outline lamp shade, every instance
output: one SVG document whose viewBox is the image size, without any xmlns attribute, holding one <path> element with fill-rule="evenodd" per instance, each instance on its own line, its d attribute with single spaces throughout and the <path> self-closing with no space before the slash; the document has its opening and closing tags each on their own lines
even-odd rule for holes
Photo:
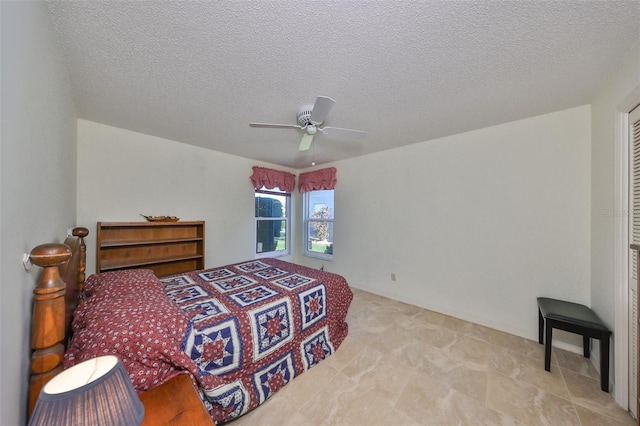
<svg viewBox="0 0 640 426">
<path fill-rule="evenodd" d="M 85 361 L 63 371 L 50 380 L 42 389 L 29 422 L 30 425 L 140 425 L 144 416 L 144 408 L 133 386 L 127 371 L 116 356 L 106 355 Z"/>
</svg>

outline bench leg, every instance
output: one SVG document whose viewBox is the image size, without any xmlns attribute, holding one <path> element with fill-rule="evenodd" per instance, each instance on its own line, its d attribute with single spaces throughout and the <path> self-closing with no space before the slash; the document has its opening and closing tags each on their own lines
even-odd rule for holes
<svg viewBox="0 0 640 426">
<path fill-rule="evenodd" d="M 539 343 L 542 344 L 543 344 L 543 335 L 544 323 L 544 319 L 540 309 L 538 309 L 539 319 Z"/>
<path fill-rule="evenodd" d="M 609 335 L 604 335 L 600 337 L 600 361 L 601 383 L 601 390 L 609 393 Z"/>
<path fill-rule="evenodd" d="M 583 353 L 584 357 L 589 358 L 590 358 L 590 337 L 583 335 Z"/>
<path fill-rule="evenodd" d="M 545 353 L 545 369 L 546 371 L 550 371 L 551 348 L 552 344 L 552 325 L 551 325 L 549 320 L 547 320 L 546 323 L 546 330 Z"/>
</svg>

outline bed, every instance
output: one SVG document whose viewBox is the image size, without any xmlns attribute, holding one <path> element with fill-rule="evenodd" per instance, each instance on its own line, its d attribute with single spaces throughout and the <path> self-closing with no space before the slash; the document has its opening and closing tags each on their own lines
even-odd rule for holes
<svg viewBox="0 0 640 426">
<path fill-rule="evenodd" d="M 353 295 L 345 279 L 338 275 L 297 265 L 276 259 L 265 258 L 159 278 L 147 269 L 122 270 L 91 275 L 84 283 L 84 268 L 76 267 L 81 277 L 67 280 L 67 288 L 82 301 L 73 313 L 72 332 L 64 356 L 64 368 L 93 357 L 113 353 L 123 361 L 138 392 L 143 392 L 161 384 L 180 374 L 188 373 L 198 388 L 201 398 L 215 423 L 222 423 L 238 417 L 256 408 L 295 377 L 314 366 L 336 351 L 346 336 L 348 328 L 345 318 Z M 75 303 L 67 304 L 67 311 L 74 308 Z"/>
</svg>

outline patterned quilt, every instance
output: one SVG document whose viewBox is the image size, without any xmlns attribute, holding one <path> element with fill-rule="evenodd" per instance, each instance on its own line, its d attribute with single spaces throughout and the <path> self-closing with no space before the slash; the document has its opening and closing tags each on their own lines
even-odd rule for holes
<svg viewBox="0 0 640 426">
<path fill-rule="evenodd" d="M 345 279 L 338 275 L 312 269 L 275 259 L 260 259 L 158 279 L 150 270 L 133 270 L 110 272 L 89 276 L 85 288 L 87 299 L 74 313 L 73 337 L 65 357 L 65 368 L 95 356 L 114 354 L 120 358 L 127 369 L 137 390 L 142 392 L 163 383 L 185 371 L 191 374 L 200 391 L 201 398 L 216 423 L 229 421 L 257 407 L 295 377 L 324 359 L 336 350 L 347 335 L 348 327 L 345 318 L 353 295 Z"/>
</svg>

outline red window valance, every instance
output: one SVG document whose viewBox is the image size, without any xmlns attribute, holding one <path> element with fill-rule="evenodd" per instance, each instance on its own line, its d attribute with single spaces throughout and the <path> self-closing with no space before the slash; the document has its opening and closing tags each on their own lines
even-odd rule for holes
<svg viewBox="0 0 640 426">
<path fill-rule="evenodd" d="M 314 190 L 333 190 L 337 182 L 336 173 L 336 168 L 332 167 L 309 172 L 299 174 L 299 192 L 302 193 Z"/>
<path fill-rule="evenodd" d="M 263 187 L 270 189 L 279 188 L 281 191 L 292 192 L 295 186 L 295 175 L 287 172 L 283 171 L 255 166 L 252 166 L 253 172 L 250 178 L 253 184 L 255 189 L 260 189 Z"/>
</svg>

